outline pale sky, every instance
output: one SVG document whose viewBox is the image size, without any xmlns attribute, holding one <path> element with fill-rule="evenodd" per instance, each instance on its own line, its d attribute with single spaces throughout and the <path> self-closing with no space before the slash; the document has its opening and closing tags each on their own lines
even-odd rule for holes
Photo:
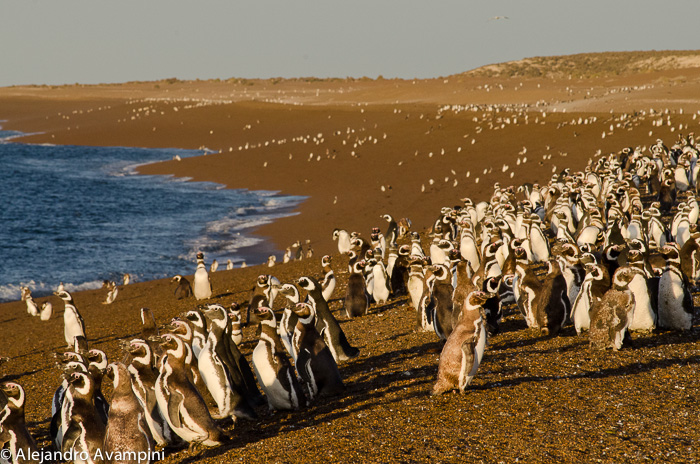
<svg viewBox="0 0 700 464">
<path fill-rule="evenodd" d="M 446 76 L 490 64 L 530 57 L 606 51 L 700 49 L 700 0 L 461 0 L 347 0 L 342 2 L 331 0 L 0 0 L 0 86 L 24 84 L 107 83 L 175 77 L 181 79 L 299 77 L 378 77 L 422 78 Z"/>
</svg>

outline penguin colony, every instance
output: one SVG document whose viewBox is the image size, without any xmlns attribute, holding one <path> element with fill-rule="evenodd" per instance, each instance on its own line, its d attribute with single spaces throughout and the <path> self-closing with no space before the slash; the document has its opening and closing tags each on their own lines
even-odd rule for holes
<svg viewBox="0 0 700 464">
<path fill-rule="evenodd" d="M 484 361 L 489 337 L 499 334 L 499 322 L 507 310 L 517 310 L 527 327 L 554 338 L 569 324 L 594 350 L 623 349 L 631 338 L 630 333 L 663 330 L 686 331 L 692 329 L 694 308 L 689 288 L 700 280 L 700 257 L 698 151 L 692 133 L 669 148 L 659 141 L 648 150 L 629 148 L 591 161 L 582 172 L 561 171 L 544 184 L 525 184 L 516 188 L 495 185 L 489 201 L 477 203 L 466 197 L 458 207 L 443 207 L 424 237 L 412 230 L 410 220 L 381 216 L 389 225 L 385 233 L 374 227 L 368 237 L 337 228 L 332 234 L 340 253 L 348 255 L 348 276 L 342 311 L 348 319 L 365 315 L 370 308 L 407 295 L 415 312 L 416 330 L 434 332 L 436 338 L 444 341 L 432 394 L 467 389 Z M 320 397 L 343 394 L 342 364 L 359 355 L 327 305 L 337 285 L 331 256 L 321 259 L 321 279 L 306 275 L 285 284 L 270 275 L 259 275 L 247 305 L 247 323 L 260 325 L 250 365 L 237 346 L 241 343 L 242 308 L 238 303 L 197 306 L 159 328 L 149 309 L 141 309 L 142 335 L 122 342 L 125 360 L 109 363 L 103 351 L 88 348 L 85 325 L 70 293 L 61 288 L 56 295 L 64 301 L 64 334 L 68 350 L 55 356 L 64 377 L 53 398 L 50 433 L 55 449 L 63 452 L 146 451 L 184 446 L 192 448 L 219 446 L 228 439 L 221 422 L 257 419 L 256 407 L 266 404 L 272 410 L 305 408 Z M 16 449 L 38 450 L 24 423 L 24 392 L 17 382 L 0 382 L 0 444 Z M 192 287 L 186 277 L 176 276 L 174 298 L 208 300 L 213 294 L 201 252 Z M 41 310 L 24 287 L 21 294 L 30 315 L 50 319 L 52 306 Z M 114 384 L 110 403 L 100 392 L 104 375 Z"/>
</svg>

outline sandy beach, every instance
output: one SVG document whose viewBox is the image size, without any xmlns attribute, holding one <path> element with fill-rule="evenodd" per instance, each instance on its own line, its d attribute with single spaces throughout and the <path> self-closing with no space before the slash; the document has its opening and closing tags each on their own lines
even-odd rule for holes
<svg viewBox="0 0 700 464">
<path fill-rule="evenodd" d="M 663 140 L 670 146 L 679 136 L 700 129 L 700 68 L 694 66 L 615 75 L 535 77 L 469 73 L 426 80 L 312 79 L 300 80 L 165 81 L 86 86 L 0 87 L 0 118 L 3 129 L 28 133 L 16 141 L 34 143 L 200 149 L 204 155 L 140 167 L 142 174 L 166 174 L 220 183 L 229 188 L 261 189 L 308 197 L 292 215 L 255 230 L 277 249 L 277 257 L 296 240 L 309 240 L 315 257 L 270 268 L 259 266 L 213 273 L 214 303 L 248 302 L 257 274 L 270 273 L 287 283 L 305 275 L 321 277 L 320 256 L 332 253 L 339 283 L 330 305 L 352 344 L 360 348 L 361 356 L 339 365 L 347 390 L 342 396 L 324 399 L 303 411 L 273 414 L 260 407 L 258 421 L 225 424 L 232 442 L 208 451 L 169 451 L 164 462 L 219 462 L 223 459 L 250 462 L 484 462 L 699 462 L 697 413 L 698 331 L 634 335 L 633 347 L 616 352 L 592 352 L 570 325 L 560 337 L 548 338 L 527 327 L 516 310 L 507 314 L 500 333 L 492 338 L 480 372 L 467 393 L 430 397 L 442 345 L 433 333 L 414 332 L 415 314 L 406 297 L 373 307 L 368 316 L 348 321 L 341 313 L 347 275 L 347 257 L 339 255 L 331 236 L 334 227 L 369 235 L 372 227 L 387 228 L 381 214 L 410 218 L 416 231 L 424 232 L 438 216 L 441 207 L 460 204 L 460 198 L 488 199 L 496 182 L 503 186 L 546 181 L 564 168 L 581 171 L 591 157 Z M 61 378 L 50 354 L 63 349 L 63 305 L 57 297 L 44 297 L 36 302 L 52 301 L 55 309 L 50 323 L 27 317 L 24 302 L 0 303 L 0 355 L 11 359 L 0 367 L 0 376 L 21 383 L 26 390 L 28 427 L 41 446 L 49 445 L 50 399 Z M 193 300 L 175 301 L 172 284 L 167 279 L 126 285 L 113 305 L 103 305 L 105 290 L 84 291 L 74 295 L 85 321 L 91 346 L 105 351 L 111 360 L 121 358 L 118 342 L 140 334 L 139 307 L 151 307 L 160 326 L 197 303 Z M 254 327 L 245 328 L 242 349 L 248 360 L 257 341 Z"/>
</svg>

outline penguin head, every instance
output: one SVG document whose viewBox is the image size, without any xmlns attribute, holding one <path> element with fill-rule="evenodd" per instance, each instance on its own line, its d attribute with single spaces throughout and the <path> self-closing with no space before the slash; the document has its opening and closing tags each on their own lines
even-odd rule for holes
<svg viewBox="0 0 700 464">
<path fill-rule="evenodd" d="M 623 290 L 627 288 L 629 284 L 636 275 L 632 268 L 626 267 L 620 267 L 615 273 L 613 277 L 612 282 L 613 287 L 617 290 Z"/>
<path fill-rule="evenodd" d="M 179 336 L 186 340 L 190 340 L 192 336 L 192 330 L 189 324 L 182 320 L 178 318 L 173 318 L 168 326 L 166 327 L 171 333 Z"/>
<path fill-rule="evenodd" d="M 24 390 L 21 385 L 15 382 L 9 381 L 4 382 L 0 383 L 0 391 L 5 394 L 8 400 L 12 404 L 15 409 L 23 408 L 25 400 L 25 395 Z"/>
<path fill-rule="evenodd" d="M 129 353 L 132 357 L 132 359 L 139 362 L 143 364 L 150 365 L 152 362 L 152 355 L 151 348 L 145 340 L 141 339 L 133 339 L 125 345 L 125 348 Z"/>
<path fill-rule="evenodd" d="M 72 296 L 71 295 L 68 291 L 63 290 L 61 291 L 60 291 L 53 293 L 64 301 L 72 304 L 73 300 Z"/>
<path fill-rule="evenodd" d="M 298 303 L 300 298 L 298 288 L 293 284 L 284 284 L 280 286 L 278 293 L 282 295 L 287 298 L 290 302 L 295 304 Z"/>
<path fill-rule="evenodd" d="M 171 282 L 174 282 L 179 283 L 181 281 L 182 277 L 181 275 L 174 275 L 176 276 L 172 277 Z"/>
<path fill-rule="evenodd" d="M 82 354 L 72 351 L 67 351 L 62 353 L 54 353 L 54 357 L 56 366 L 61 368 L 65 368 L 71 363 L 77 363 L 82 365 L 86 367 L 88 363 Z"/>
<path fill-rule="evenodd" d="M 215 324 L 223 328 L 225 328 L 228 323 L 228 314 L 226 310 L 223 306 L 216 304 L 210 304 L 205 307 L 203 312 L 206 318 L 213 324 Z"/>
<path fill-rule="evenodd" d="M 301 319 L 305 319 L 310 317 L 314 315 L 313 307 L 307 303 L 301 302 L 295 305 L 291 310 Z"/>
<path fill-rule="evenodd" d="M 113 386 L 115 390 L 122 389 L 131 388 L 131 376 L 127 368 L 123 363 L 119 362 L 111 363 L 106 367 L 105 376 L 113 382 Z"/>
<path fill-rule="evenodd" d="M 192 325 L 198 328 L 202 329 L 206 331 L 206 320 L 201 310 L 197 309 L 193 309 L 186 312 L 184 315 L 185 318 L 192 323 Z"/>
<path fill-rule="evenodd" d="M 94 382 L 90 374 L 86 372 L 73 371 L 66 378 L 69 384 L 75 391 L 84 396 L 88 396 L 93 392 L 94 388 Z"/>
<path fill-rule="evenodd" d="M 262 324 L 268 325 L 274 327 L 276 326 L 276 318 L 273 311 L 269 307 L 263 306 L 259 306 L 261 307 L 254 308 L 254 313 L 256 317 L 260 320 Z"/>
<path fill-rule="evenodd" d="M 328 266 L 330 266 L 332 259 L 333 258 L 329 255 L 324 255 L 322 258 L 321 263 L 323 267 Z"/>
<path fill-rule="evenodd" d="M 87 359 L 89 363 L 89 367 L 93 367 L 97 369 L 102 373 L 106 368 L 108 364 L 106 354 L 102 350 L 94 349 L 90 349 L 87 354 Z"/>
<path fill-rule="evenodd" d="M 318 287 L 318 284 L 313 278 L 306 276 L 299 278 L 297 282 L 299 286 L 308 292 L 308 291 L 312 291 Z"/>
<path fill-rule="evenodd" d="M 179 337 L 173 334 L 169 334 L 165 333 L 161 338 L 161 346 L 167 354 L 172 356 L 177 359 L 184 359 L 186 354 L 183 340 Z"/>
<path fill-rule="evenodd" d="M 677 243 L 673 242 L 667 242 L 664 246 L 660 248 L 659 253 L 669 262 L 680 262 L 680 256 L 679 247 Z"/>
<path fill-rule="evenodd" d="M 469 306 L 474 307 L 480 307 L 492 296 L 488 293 L 483 291 L 472 291 L 467 297 L 467 302 Z"/>
</svg>

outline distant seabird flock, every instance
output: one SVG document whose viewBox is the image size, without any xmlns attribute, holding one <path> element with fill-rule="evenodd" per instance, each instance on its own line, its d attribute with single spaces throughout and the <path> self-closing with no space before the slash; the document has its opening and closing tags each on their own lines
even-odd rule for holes
<svg viewBox="0 0 700 464">
<path fill-rule="evenodd" d="M 257 277 L 246 308 L 234 302 L 216 302 L 208 274 L 217 270 L 214 262 L 207 272 L 203 253 L 198 253 L 193 281 L 177 274 L 173 299 L 195 299 L 199 305 L 159 328 L 150 309 L 141 309 L 141 336 L 121 342 L 126 358 L 109 363 L 103 352 L 88 347 L 89 334 L 70 293 L 61 286 L 55 293 L 64 303 L 64 334 L 67 350 L 55 356 L 64 376 L 53 398 L 50 434 L 54 451 L 94 456 L 97 452 L 134 452 L 218 446 L 230 438 L 223 428 L 225 421 L 256 420 L 256 407 L 266 404 L 272 410 L 305 408 L 322 397 L 342 394 L 344 386 L 342 365 L 361 354 L 341 328 L 327 303 L 338 288 L 346 288 L 341 315 L 352 319 L 402 297 L 415 309 L 416 330 L 431 332 L 444 342 L 431 394 L 467 389 L 478 372 L 491 336 L 497 336 L 504 313 L 517 307 L 526 327 L 549 337 L 560 336 L 570 325 L 578 336 L 588 338 L 591 350 L 624 349 L 632 333 L 662 330 L 687 331 L 693 326 L 694 306 L 690 289 L 700 280 L 699 180 L 698 147 L 692 133 L 668 147 L 660 139 L 648 149 L 630 147 L 592 160 L 582 172 L 556 171 L 546 183 L 505 186 L 495 184 L 490 199 L 478 203 L 463 197 L 459 206 L 439 208 L 434 223 L 421 236 L 407 218 L 379 217 L 389 224 L 384 234 L 376 227 L 366 236 L 338 228 L 331 233 L 340 254 L 348 257 L 348 278 L 335 277 L 332 256 L 322 256 L 319 280 L 309 275 L 284 283 L 268 273 Z M 24 421 L 24 389 L 14 381 L 0 382 L 0 443 L 12 449 L 14 462 L 20 462 L 19 453 L 40 452 Z M 246 310 L 245 323 L 259 325 L 257 344 L 249 360 L 240 352 L 242 310 Z M 52 305 L 39 309 L 28 289 L 21 290 L 29 315 L 51 319 Z M 282 263 L 313 256 L 309 242 L 304 254 L 300 240 L 285 252 Z M 111 402 L 99 390 L 104 375 L 114 384 Z M 117 284 L 108 281 L 105 305 L 114 302 Z M 516 165 L 526 161 L 524 148 Z M 149 461 L 163 457 L 149 453 Z M 502 173 L 513 168 L 503 164 Z M 272 256 L 266 266 L 276 265 Z"/>
</svg>

